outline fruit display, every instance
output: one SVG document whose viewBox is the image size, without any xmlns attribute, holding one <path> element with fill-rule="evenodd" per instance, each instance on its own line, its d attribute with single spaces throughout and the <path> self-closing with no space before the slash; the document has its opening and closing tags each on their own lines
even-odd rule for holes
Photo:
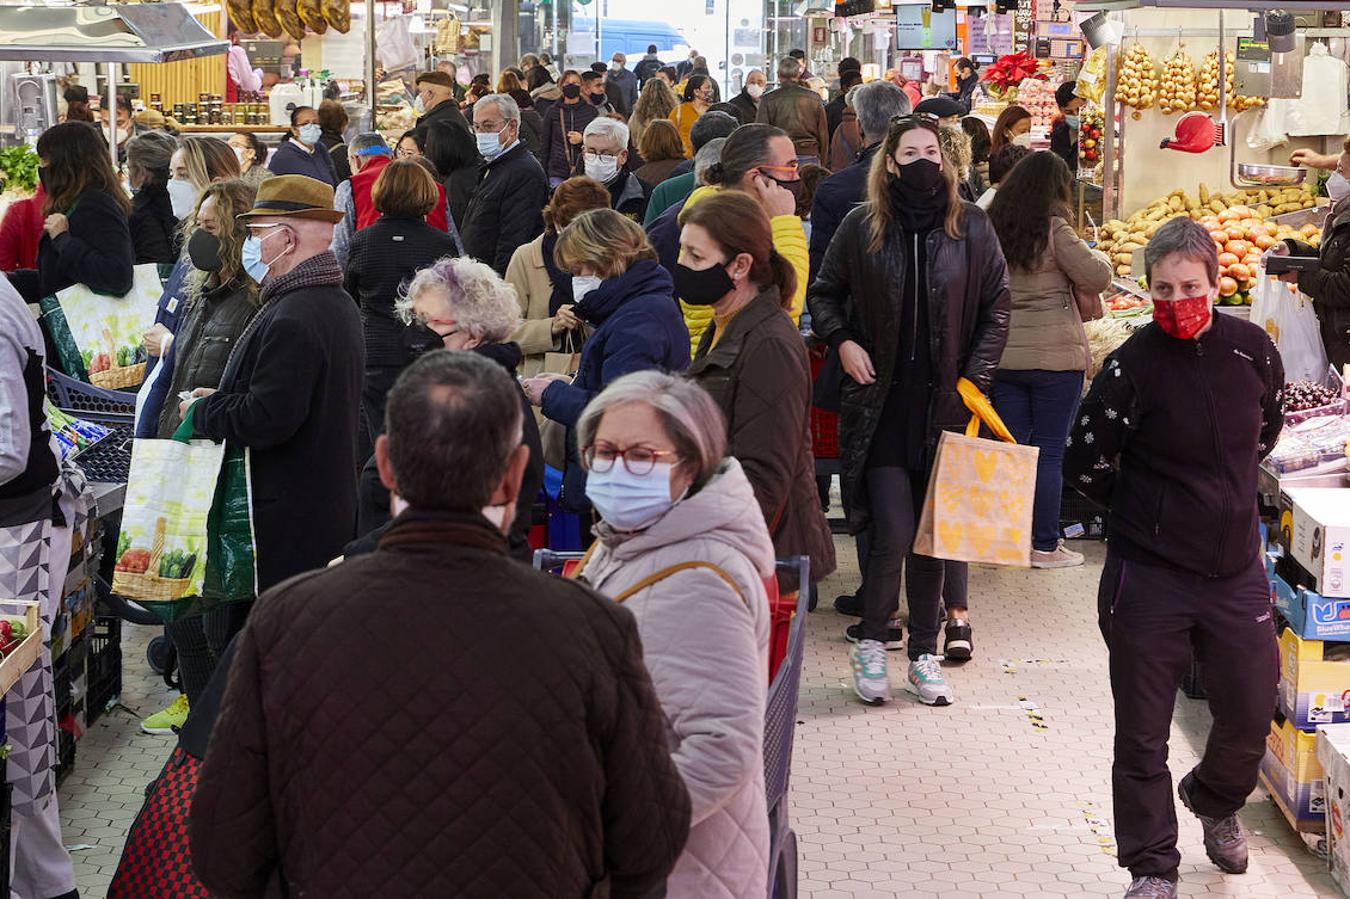
<svg viewBox="0 0 1350 899">
<path fill-rule="evenodd" d="M 1033 129 L 1048 130 L 1052 125 L 1054 117 L 1058 110 L 1058 106 L 1055 100 L 1054 92 L 1056 85 L 1049 82 L 1033 79 L 1025 79 L 1019 87 L 1017 100 L 1019 105 L 1026 109 L 1031 115 Z"/>
<path fill-rule="evenodd" d="M 1331 405 L 1340 399 L 1339 393 L 1334 387 L 1307 380 L 1298 380 L 1285 385 L 1283 396 L 1283 411 L 1287 414 L 1293 412 L 1300 412 Z"/>
<path fill-rule="evenodd" d="M 1104 115 L 1098 107 L 1085 104 L 1080 111 L 1078 154 L 1083 168 L 1094 168 L 1102 159 L 1102 137 L 1104 125 Z"/>
<path fill-rule="evenodd" d="M 1157 62 L 1141 43 L 1136 42 L 1122 54 L 1120 71 L 1117 84 L 1116 97 L 1121 103 L 1136 110 L 1134 117 L 1139 118 L 1139 111 L 1151 108 L 1155 105 L 1160 87 Z"/>
<path fill-rule="evenodd" d="M 1128 318 L 1141 315 L 1152 309 L 1152 304 L 1148 299 L 1137 296 L 1131 293 L 1122 291 L 1104 299 L 1103 304 L 1109 316 L 1116 318 Z"/>
<path fill-rule="evenodd" d="M 1165 61 L 1159 84 L 1159 109 L 1165 114 L 1190 112 L 1197 108 L 1196 68 L 1193 59 L 1186 53 L 1183 45 Z"/>
<path fill-rule="evenodd" d="M 1220 275 L 1220 305 L 1249 305 L 1262 254 L 1279 240 L 1295 237 L 1316 246 L 1320 241 L 1320 232 L 1316 225 L 1308 224 L 1298 228 L 1268 220 L 1277 214 L 1313 207 L 1317 200 L 1307 187 L 1276 189 L 1252 189 L 1224 194 L 1211 194 L 1207 186 L 1201 183 L 1196 197 L 1180 189 L 1153 202 L 1125 220 L 1110 220 L 1102 225 L 1097 247 L 1109 256 L 1118 276 L 1128 276 L 1131 272 L 1134 251 L 1143 248 L 1163 223 L 1173 218 L 1185 216 L 1197 221 L 1210 232 L 1219 251 Z"/>
<path fill-rule="evenodd" d="M 1197 105 L 1200 110 L 1212 110 L 1218 108 L 1220 91 L 1219 78 L 1219 62 L 1218 51 L 1214 50 L 1205 56 L 1202 62 L 1197 83 Z M 1230 52 L 1226 54 L 1225 77 L 1227 97 L 1232 97 L 1235 88 L 1234 75 L 1235 55 Z"/>
</svg>

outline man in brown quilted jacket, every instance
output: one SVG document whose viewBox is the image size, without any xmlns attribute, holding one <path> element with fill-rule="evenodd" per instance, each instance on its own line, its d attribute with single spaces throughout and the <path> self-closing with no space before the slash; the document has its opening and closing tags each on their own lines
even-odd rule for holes
<svg viewBox="0 0 1350 899">
<path fill-rule="evenodd" d="M 779 87 L 765 95 L 760 102 L 757 117 L 758 122 L 773 125 L 786 131 L 792 140 L 797 153 L 799 165 L 818 164 L 827 159 L 830 147 L 828 120 L 824 104 L 819 95 L 802 84 L 803 65 L 789 55 L 780 61 L 777 72 Z"/>
<path fill-rule="evenodd" d="M 520 444 L 521 412 L 516 386 L 500 366 L 472 354 L 437 351 L 410 365 L 388 396 L 387 431 L 375 447 L 381 475 L 402 510 L 375 553 L 284 582 L 261 597 L 240 637 L 221 712 L 202 769 L 190 819 L 194 870 L 214 896 L 639 897 L 659 893 L 686 841 L 690 815 L 689 795 L 668 753 L 664 717 L 654 694 L 631 613 L 579 584 L 534 571 L 507 557 L 505 537 L 529 454 Z"/>
</svg>

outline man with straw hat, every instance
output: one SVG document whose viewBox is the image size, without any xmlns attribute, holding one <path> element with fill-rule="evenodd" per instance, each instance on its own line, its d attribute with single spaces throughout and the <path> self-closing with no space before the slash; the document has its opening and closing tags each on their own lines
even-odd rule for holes
<svg viewBox="0 0 1350 899">
<path fill-rule="evenodd" d="M 298 573 L 325 566 L 352 537 L 356 512 L 355 439 L 364 367 L 362 328 L 356 305 L 343 288 L 343 271 L 329 248 L 334 226 L 344 214 L 334 209 L 332 186 L 304 176 L 283 174 L 261 183 L 253 209 L 241 215 L 250 233 L 242 252 L 244 268 L 261 286 L 262 308 L 235 345 L 217 391 L 199 387 L 181 409 L 192 405 L 196 434 L 248 449 L 258 587 L 260 592 Z"/>
</svg>

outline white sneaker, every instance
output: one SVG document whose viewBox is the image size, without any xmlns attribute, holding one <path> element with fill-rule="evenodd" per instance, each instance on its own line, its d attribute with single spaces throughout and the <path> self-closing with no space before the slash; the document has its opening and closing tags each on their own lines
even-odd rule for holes
<svg viewBox="0 0 1350 899">
<path fill-rule="evenodd" d="M 862 640 L 851 650 L 850 659 L 853 675 L 853 684 L 855 692 L 864 702 L 878 704 L 889 701 L 891 697 L 885 646 L 881 641 L 871 640 Z"/>
<path fill-rule="evenodd" d="M 948 706 L 954 701 L 954 692 L 947 683 L 937 657 L 930 654 L 925 654 L 910 662 L 906 688 L 917 696 L 922 703 L 937 706 Z"/>
<path fill-rule="evenodd" d="M 1065 541 L 1061 539 L 1055 550 L 1047 552 L 1035 550 L 1031 551 L 1031 567 L 1037 569 L 1056 569 L 1076 567 L 1084 564 L 1085 558 L 1083 554 L 1070 550 L 1065 545 Z"/>
</svg>

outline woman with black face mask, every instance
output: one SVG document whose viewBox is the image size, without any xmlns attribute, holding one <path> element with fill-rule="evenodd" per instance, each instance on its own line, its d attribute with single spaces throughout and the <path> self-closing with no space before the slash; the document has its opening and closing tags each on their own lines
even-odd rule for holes
<svg viewBox="0 0 1350 899">
<path fill-rule="evenodd" d="M 792 264 L 774 249 L 770 219 L 758 202 L 740 191 L 723 191 L 698 203 L 683 216 L 679 260 L 673 270 L 674 291 L 688 304 L 709 307 L 713 321 L 705 331 L 687 374 L 709 392 L 727 419 L 728 454 L 740 459 L 772 538 L 777 558 L 810 555 L 812 582 L 818 582 L 836 568 L 833 541 L 814 487 L 815 468 L 810 435 L 811 375 L 805 346 L 786 312 L 795 293 L 797 274 Z M 785 592 L 796 590 L 796 583 L 783 585 Z"/>
<path fill-rule="evenodd" d="M 248 233 L 237 215 L 253 208 L 257 186 L 238 178 L 210 184 L 184 223 L 183 233 L 191 266 L 181 291 L 184 307 L 176 333 L 160 364 L 169 367 L 161 374 L 146 402 L 143 417 L 156 423 L 152 437 L 170 439 L 180 424 L 178 394 L 200 387 L 217 388 L 231 351 L 259 309 L 258 285 L 244 272 L 240 254 Z M 177 652 L 184 691 L 171 705 L 141 721 L 142 732 L 169 736 L 182 727 L 192 702 L 196 700 L 210 679 L 227 638 L 229 613 L 218 611 L 177 620 L 168 627 Z"/>
<path fill-rule="evenodd" d="M 855 692 L 867 703 L 890 699 L 885 647 L 904 568 L 910 615 L 908 689 L 927 705 L 948 705 L 954 697 L 938 663 L 939 606 L 943 587 L 943 561 L 910 552 L 940 431 L 963 431 L 971 417 L 956 389 L 962 376 L 987 394 L 1006 342 L 1010 312 L 1007 268 L 994 230 L 983 210 L 959 200 L 956 176 L 944 162 L 935 117 L 913 114 L 894 118 L 869 173 L 867 202 L 844 218 L 807 297 L 815 333 L 838 351 L 845 377 L 841 387 L 840 432 L 843 498 L 852 532 L 869 531 L 870 542 L 861 594 L 863 618 L 852 659 Z"/>
</svg>

